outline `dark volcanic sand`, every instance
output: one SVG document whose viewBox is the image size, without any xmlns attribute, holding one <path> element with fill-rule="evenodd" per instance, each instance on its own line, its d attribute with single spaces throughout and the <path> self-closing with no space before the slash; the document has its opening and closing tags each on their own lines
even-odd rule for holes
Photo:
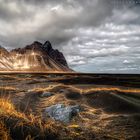
<svg viewBox="0 0 140 140">
<path fill-rule="evenodd" d="M 140 139 L 140 75 L 77 75 L 49 75 L 45 74 L 41 75 L 29 74 L 20 74 L 16 75 L 0 75 L 0 98 L 6 98 L 10 99 L 15 106 L 18 111 L 28 114 L 31 112 L 35 115 L 41 114 L 46 107 L 56 104 L 61 103 L 68 105 L 73 105 L 78 104 L 82 106 L 83 110 L 79 115 L 74 118 L 68 126 L 72 124 L 75 124 L 81 127 L 81 129 L 88 131 L 88 130 L 95 135 L 95 139 L 129 139 L 136 140 Z M 40 94 L 44 92 L 50 92 L 54 94 L 54 95 L 48 98 L 42 98 Z"/>
</svg>

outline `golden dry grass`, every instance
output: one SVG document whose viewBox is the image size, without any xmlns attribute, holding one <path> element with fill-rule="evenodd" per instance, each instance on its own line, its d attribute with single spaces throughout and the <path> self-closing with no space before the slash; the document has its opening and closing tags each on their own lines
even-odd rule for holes
<svg viewBox="0 0 140 140">
<path fill-rule="evenodd" d="M 19 90 L 17 88 L 8 86 L 1 86 L 0 89 L 0 91 L 14 91 Z"/>
<path fill-rule="evenodd" d="M 50 85 L 46 88 L 35 88 L 30 91 L 37 91 L 35 92 L 44 91 L 49 91 L 54 90 L 58 88 L 63 88 L 61 89 L 67 88 L 71 88 L 73 90 L 77 91 L 81 93 L 85 93 L 85 94 L 89 92 L 93 92 L 104 91 L 114 91 L 128 93 L 140 93 L 140 89 L 136 88 L 127 88 L 127 89 L 119 87 L 106 87 L 108 88 L 104 87 L 97 87 L 91 88 L 93 87 L 86 89 L 82 89 L 74 86 L 61 84 L 58 84 L 54 85 Z"/>
<path fill-rule="evenodd" d="M 16 110 L 14 106 L 9 99 L 0 98 L 0 115 L 10 115 L 21 118 L 26 118 L 24 114 L 17 111 Z"/>
<path fill-rule="evenodd" d="M 43 135 L 43 132 L 44 134 L 47 129 L 50 133 L 55 133 L 56 131 L 54 127 L 53 128 L 54 123 L 52 121 L 46 122 L 48 123 L 43 123 L 40 117 L 41 116 L 35 116 L 31 114 L 27 115 L 26 115 L 23 113 L 16 111 L 15 107 L 14 106 L 11 102 L 11 101 L 7 99 L 2 99 L 1 97 L 0 102 L 0 120 L 3 120 L 3 122 L 0 122 L 0 134 L 3 135 L 1 136 L 6 138 L 4 140 L 9 137 L 9 135 L 8 131 L 4 131 L 6 130 L 5 124 L 3 123 L 8 123 L 9 129 L 14 129 L 18 128 L 29 127 L 33 128 L 33 132 L 34 130 L 34 128 L 40 131 L 39 133 Z M 30 139 L 32 138 L 29 134 L 26 139 Z M 9 124 L 12 123 L 12 121 L 16 123 L 14 124 Z M 10 128 L 11 127 L 13 128 Z M 4 132 L 6 133 L 3 133 Z"/>
<path fill-rule="evenodd" d="M 5 125 L 1 120 L 0 122 L 0 140 L 11 140 L 9 133 L 9 132 L 5 126 Z"/>
<path fill-rule="evenodd" d="M 40 116 L 35 116 L 32 114 L 26 115 L 23 113 L 17 111 L 11 101 L 7 99 L 2 99 L 1 97 L 0 102 L 0 138 L 3 138 L 1 140 L 11 140 L 11 136 L 14 140 L 15 137 L 16 139 L 20 137 L 16 134 L 19 133 L 18 135 L 20 135 L 21 139 L 29 140 L 40 139 L 46 139 L 51 140 L 51 139 L 55 140 L 60 139 L 64 140 L 68 139 L 73 140 L 71 139 L 76 139 L 78 138 L 80 140 L 85 139 L 85 134 L 83 133 L 81 127 L 76 124 L 75 124 L 68 126 L 58 122 L 56 122 L 50 119 L 47 119 L 47 121 L 43 121 Z M 76 130 L 77 128 L 77 132 Z M 12 137 L 11 135 L 12 133 Z"/>
<path fill-rule="evenodd" d="M 10 100 L 11 99 L 0 98 L 0 131 L 1 137 L 7 140 L 9 140 L 11 136 L 13 138 L 17 138 L 16 133 L 20 133 L 21 140 L 23 139 L 28 140 L 44 139 L 51 140 L 51 139 L 55 140 L 59 139 L 64 140 L 91 140 L 97 137 L 97 139 L 102 139 L 105 134 L 110 140 L 116 137 L 118 137 L 116 139 L 122 138 L 122 139 L 126 137 L 126 135 L 119 136 L 119 129 L 123 133 L 127 132 L 126 128 L 123 131 L 124 125 L 120 123 L 118 128 L 118 123 L 116 126 L 117 130 L 116 131 L 112 133 L 104 132 L 104 130 L 108 125 L 111 126 L 111 120 L 113 120 L 115 116 L 106 114 L 99 110 L 93 109 L 95 108 L 90 107 L 80 100 L 81 101 L 81 105 L 84 106 L 85 110 L 72 120 L 70 124 L 66 125 L 52 120 L 47 118 L 45 121 L 39 116 L 34 115 L 31 113 L 25 115 L 23 112 L 19 112 Z M 60 91 L 57 89 L 62 89 L 69 88 L 81 94 L 88 94 L 100 91 L 111 91 L 137 93 L 140 91 L 138 90 L 133 89 L 111 88 L 98 87 L 87 89 L 81 89 L 77 87 L 67 85 L 59 84 L 57 85 L 51 85 L 46 88 L 36 88 L 32 90 L 37 92 L 40 91 L 47 91 L 51 92 L 56 91 L 54 92 Z M 64 94 L 54 94 L 56 95 L 50 97 L 49 100 L 46 98 L 41 100 L 45 100 L 45 106 L 49 106 L 56 103 L 60 102 L 65 104 L 69 104 L 71 102 L 65 98 Z M 118 117 L 118 122 L 122 119 Z M 115 129 L 113 126 L 112 131 Z M 78 101 L 79 100 L 74 101 L 77 103 Z M 131 128 L 128 132 L 129 134 Z"/>
</svg>

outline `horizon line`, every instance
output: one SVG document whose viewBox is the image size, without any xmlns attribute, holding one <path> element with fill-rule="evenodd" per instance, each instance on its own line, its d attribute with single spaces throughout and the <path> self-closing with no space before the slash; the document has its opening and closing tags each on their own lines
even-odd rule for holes
<svg viewBox="0 0 140 140">
<path fill-rule="evenodd" d="M 0 74 L 50 74 L 63 75 L 61 74 L 66 75 L 140 75 L 140 73 L 102 73 L 88 72 L 77 72 L 73 71 L 75 72 L 71 72 L 57 71 L 0 71 Z"/>
</svg>

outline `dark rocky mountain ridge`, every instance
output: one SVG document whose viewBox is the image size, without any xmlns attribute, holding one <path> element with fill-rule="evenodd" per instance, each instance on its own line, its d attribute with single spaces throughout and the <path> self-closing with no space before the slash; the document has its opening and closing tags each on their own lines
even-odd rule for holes
<svg viewBox="0 0 140 140">
<path fill-rule="evenodd" d="M 47 41 L 43 44 L 37 41 L 36 41 L 31 44 L 26 46 L 23 48 L 17 48 L 10 51 L 7 51 L 5 48 L 1 47 L 0 48 L 0 71 L 39 71 L 72 71 L 68 66 L 67 62 L 63 54 L 56 49 L 53 49 L 51 43 L 48 41 Z"/>
</svg>

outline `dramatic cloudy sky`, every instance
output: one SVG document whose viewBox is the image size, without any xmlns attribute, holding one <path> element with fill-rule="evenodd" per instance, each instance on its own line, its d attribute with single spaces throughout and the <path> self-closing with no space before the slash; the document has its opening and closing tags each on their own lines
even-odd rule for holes
<svg viewBox="0 0 140 140">
<path fill-rule="evenodd" d="M 24 46 L 31 43 L 36 40 L 41 42 L 45 42 L 46 40 L 50 40 L 53 46 L 63 52 L 67 60 L 70 67 L 78 71 L 87 72 L 100 72 L 123 73 L 140 73 L 140 11 L 139 0 L 0 0 L 0 44 L 10 50 L 10 49 Z"/>
</svg>

